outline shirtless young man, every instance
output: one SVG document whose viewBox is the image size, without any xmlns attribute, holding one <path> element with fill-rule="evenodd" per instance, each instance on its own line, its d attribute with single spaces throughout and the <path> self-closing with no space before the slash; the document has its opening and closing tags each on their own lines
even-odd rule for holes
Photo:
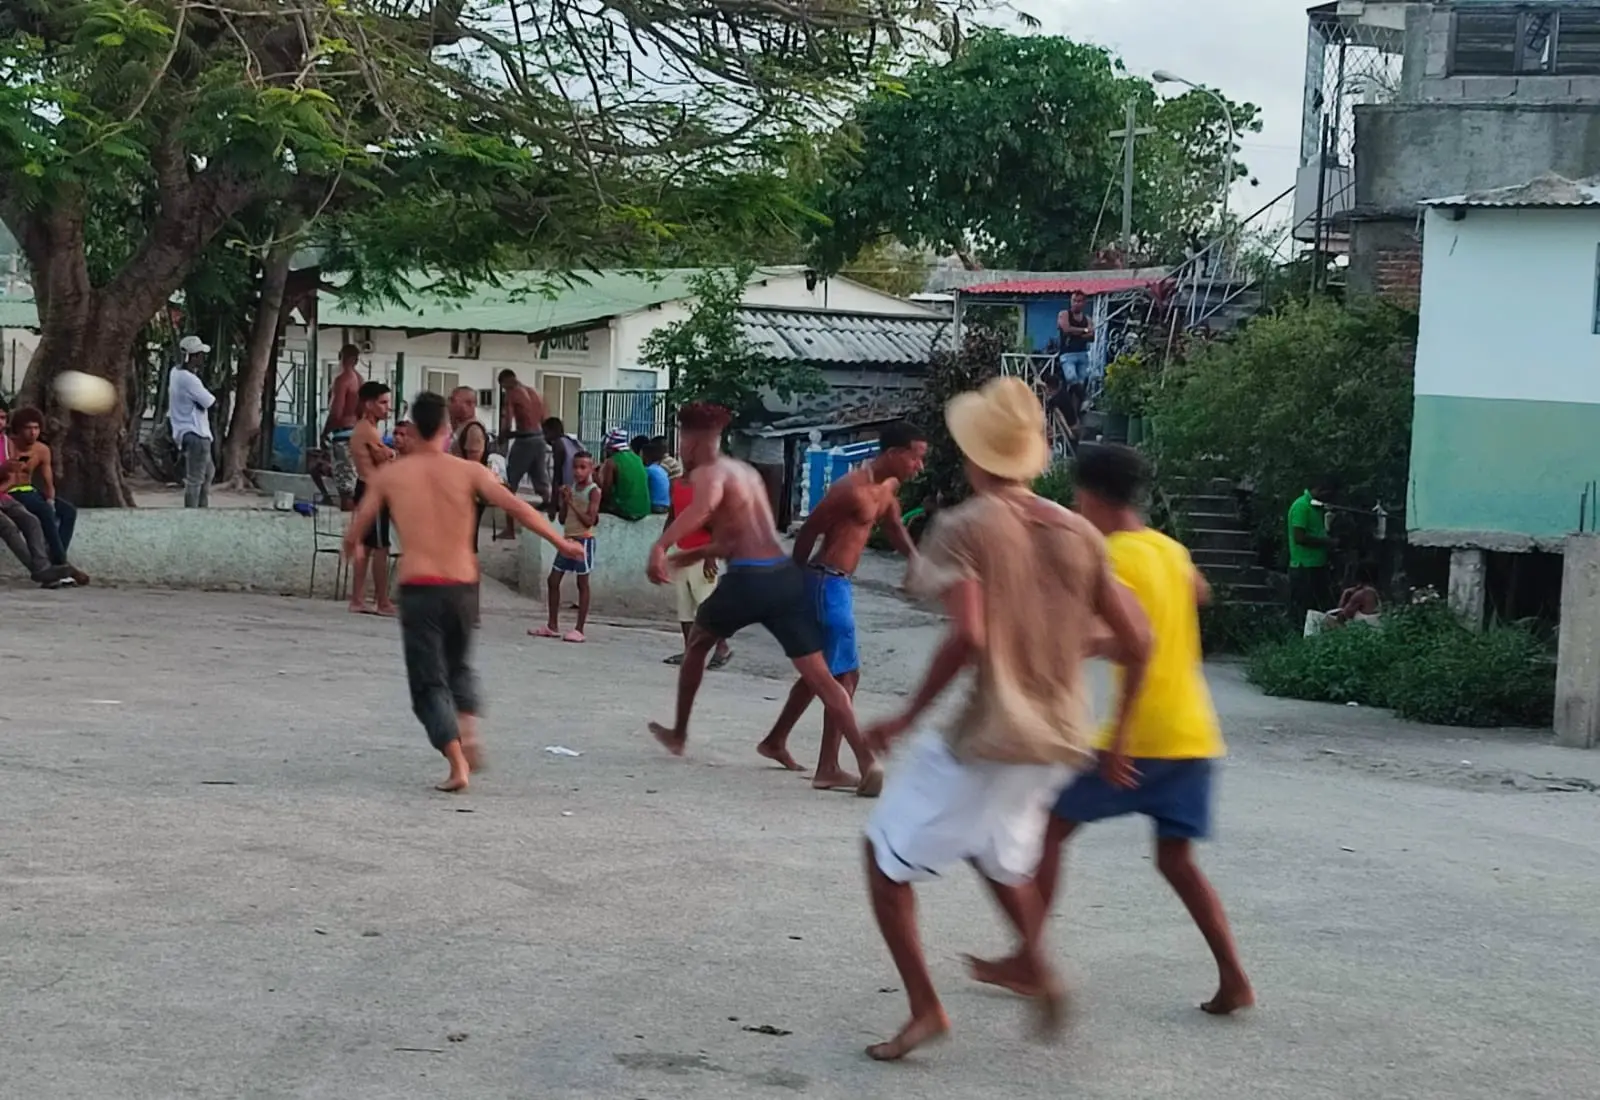
<svg viewBox="0 0 1600 1100">
<path fill-rule="evenodd" d="M 501 415 L 500 436 L 507 444 L 507 484 L 511 492 L 516 492 L 525 475 L 547 511 L 551 511 L 552 497 L 549 464 L 549 447 L 542 432 L 546 414 L 544 402 L 538 392 L 519 382 L 515 373 L 508 369 L 500 372 L 496 379 L 503 393 Z M 502 537 L 509 538 L 515 534 L 509 516 Z"/>
<path fill-rule="evenodd" d="M 340 351 L 340 370 L 331 387 L 329 412 L 321 434 L 322 447 L 330 451 L 335 487 L 342 511 L 350 511 L 354 506 L 354 496 L 357 473 L 350 454 L 350 440 L 360 414 L 358 393 L 363 381 L 357 368 L 361 349 L 353 345 L 345 345 Z"/>
<path fill-rule="evenodd" d="M 468 663 L 479 578 L 479 562 L 470 545 L 477 501 L 481 497 L 548 541 L 562 554 L 582 555 L 582 547 L 560 535 L 546 518 L 507 491 L 487 468 L 444 453 L 449 443 L 445 399 L 425 391 L 412 403 L 412 421 L 418 441 L 413 452 L 376 470 L 345 535 L 344 552 L 353 558 L 362 539 L 386 506 L 406 548 L 399 565 L 399 621 L 413 707 L 432 744 L 449 762 L 449 776 L 437 789 L 453 792 L 467 789 L 470 772 L 481 761 L 476 719 L 480 705 L 475 677 Z"/>
<path fill-rule="evenodd" d="M 903 421 L 886 426 L 880 434 L 880 453 L 875 459 L 835 483 L 803 525 L 794 542 L 793 559 L 808 570 L 808 586 L 822 633 L 829 671 L 853 699 L 860 676 L 851 579 L 874 527 L 882 522 L 891 543 L 909 558 L 917 552 L 901 521 L 898 494 L 900 485 L 920 472 L 928 448 L 921 432 Z M 881 786 L 881 772 L 867 746 L 852 744 L 864 781 L 840 769 L 838 758 L 841 738 L 835 724 L 825 718 L 817 768 L 812 781 L 816 789 L 856 788 L 862 794 L 874 794 Z M 774 727 L 756 751 L 790 770 L 803 770 L 787 750 L 787 737 L 814 697 L 803 680 L 794 685 Z M 823 548 L 813 556 L 812 551 L 820 537 Z"/>
<path fill-rule="evenodd" d="M 728 571 L 698 611 L 680 668 L 675 719 L 671 727 L 652 722 L 649 730 L 675 756 L 685 751 L 690 713 L 712 649 L 744 627 L 759 622 L 774 636 L 843 734 L 854 745 L 860 738 L 849 694 L 829 675 L 819 628 L 806 596 L 804 573 L 780 545 L 764 482 L 754 468 L 720 454 L 720 438 L 730 419 L 729 411 L 717 405 L 694 403 L 679 409 L 679 454 L 692 471 L 693 496 L 687 508 L 668 525 L 651 549 L 647 576 L 656 584 L 670 584 L 670 571 L 713 557 L 727 559 Z M 709 526 L 713 536 L 710 545 L 668 556 L 670 549 L 689 534 Z"/>
<path fill-rule="evenodd" d="M 360 386 L 358 393 L 360 416 L 354 428 L 350 443 L 350 452 L 357 474 L 352 500 L 359 507 L 376 472 L 394 458 L 394 453 L 382 440 L 377 424 L 389 416 L 392 402 L 390 387 L 382 382 L 368 381 Z M 365 535 L 353 561 L 349 611 L 361 614 L 373 613 L 365 602 L 365 584 L 370 562 L 375 598 L 375 614 L 388 617 L 396 613 L 389 594 L 390 515 L 381 508 L 377 521 Z"/>
</svg>

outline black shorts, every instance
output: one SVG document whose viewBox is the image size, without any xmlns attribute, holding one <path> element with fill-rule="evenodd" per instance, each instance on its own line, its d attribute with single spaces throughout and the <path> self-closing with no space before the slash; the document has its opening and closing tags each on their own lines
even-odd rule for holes
<svg viewBox="0 0 1600 1100">
<path fill-rule="evenodd" d="M 713 592 L 700 606 L 695 621 L 696 625 L 720 639 L 730 638 L 746 626 L 759 623 L 776 639 L 791 660 L 822 651 L 822 633 L 810 599 L 803 570 L 788 557 L 771 561 L 750 562 L 732 561 Z"/>
<path fill-rule="evenodd" d="M 399 588 L 399 617 L 402 645 L 413 708 L 435 748 L 441 750 L 459 736 L 457 715 L 482 713 L 477 683 L 469 664 L 474 620 L 478 609 L 478 585 L 461 583 L 443 584 L 404 583 Z"/>
<path fill-rule="evenodd" d="M 385 505 L 380 509 L 378 517 L 363 537 L 362 544 L 369 549 L 389 549 L 391 545 L 390 516 Z M 364 497 L 367 487 L 364 481 L 358 479 L 352 497 L 354 503 L 358 506 Z"/>
</svg>

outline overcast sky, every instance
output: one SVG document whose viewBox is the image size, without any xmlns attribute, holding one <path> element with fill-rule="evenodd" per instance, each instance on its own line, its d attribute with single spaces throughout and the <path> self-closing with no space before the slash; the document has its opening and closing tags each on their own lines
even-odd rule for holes
<svg viewBox="0 0 1600 1100">
<path fill-rule="evenodd" d="M 1015 0 L 1016 7 L 1042 21 L 1040 31 L 1105 46 L 1121 57 L 1131 72 L 1147 77 L 1160 68 L 1220 91 L 1235 101 L 1250 101 L 1263 109 L 1263 132 L 1244 137 L 1241 158 L 1261 184 L 1255 189 L 1241 183 L 1233 200 L 1248 214 L 1294 183 L 1298 157 L 1309 0 Z"/>
</svg>

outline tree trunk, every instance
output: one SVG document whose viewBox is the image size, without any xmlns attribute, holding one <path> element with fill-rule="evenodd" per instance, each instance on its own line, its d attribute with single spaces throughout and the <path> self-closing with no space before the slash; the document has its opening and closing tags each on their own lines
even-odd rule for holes
<svg viewBox="0 0 1600 1100">
<path fill-rule="evenodd" d="M 270 249 L 261 274 L 259 295 L 244 363 L 239 373 L 233 397 L 232 412 L 222 452 L 221 481 L 241 487 L 254 443 L 260 433 L 263 390 L 270 360 L 286 318 L 283 308 L 290 263 L 294 250 L 291 237 Z"/>
</svg>

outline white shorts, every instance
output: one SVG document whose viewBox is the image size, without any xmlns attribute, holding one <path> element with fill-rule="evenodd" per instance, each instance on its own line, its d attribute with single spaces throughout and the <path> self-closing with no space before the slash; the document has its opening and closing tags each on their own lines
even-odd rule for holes
<svg viewBox="0 0 1600 1100">
<path fill-rule="evenodd" d="M 701 561 L 675 570 L 672 579 L 672 586 L 676 594 L 678 619 L 681 624 L 695 621 L 700 605 L 716 590 L 717 578 L 707 579 L 705 575 L 705 563 Z"/>
<path fill-rule="evenodd" d="M 891 761 L 886 784 L 865 828 L 878 867 L 891 881 L 906 883 L 936 878 L 944 867 L 973 860 L 987 878 L 1012 886 L 1029 880 L 1037 870 L 1050 807 L 1072 773 L 1063 765 L 1027 765 L 957 760 L 941 733 L 926 729 L 913 736 Z"/>
</svg>

